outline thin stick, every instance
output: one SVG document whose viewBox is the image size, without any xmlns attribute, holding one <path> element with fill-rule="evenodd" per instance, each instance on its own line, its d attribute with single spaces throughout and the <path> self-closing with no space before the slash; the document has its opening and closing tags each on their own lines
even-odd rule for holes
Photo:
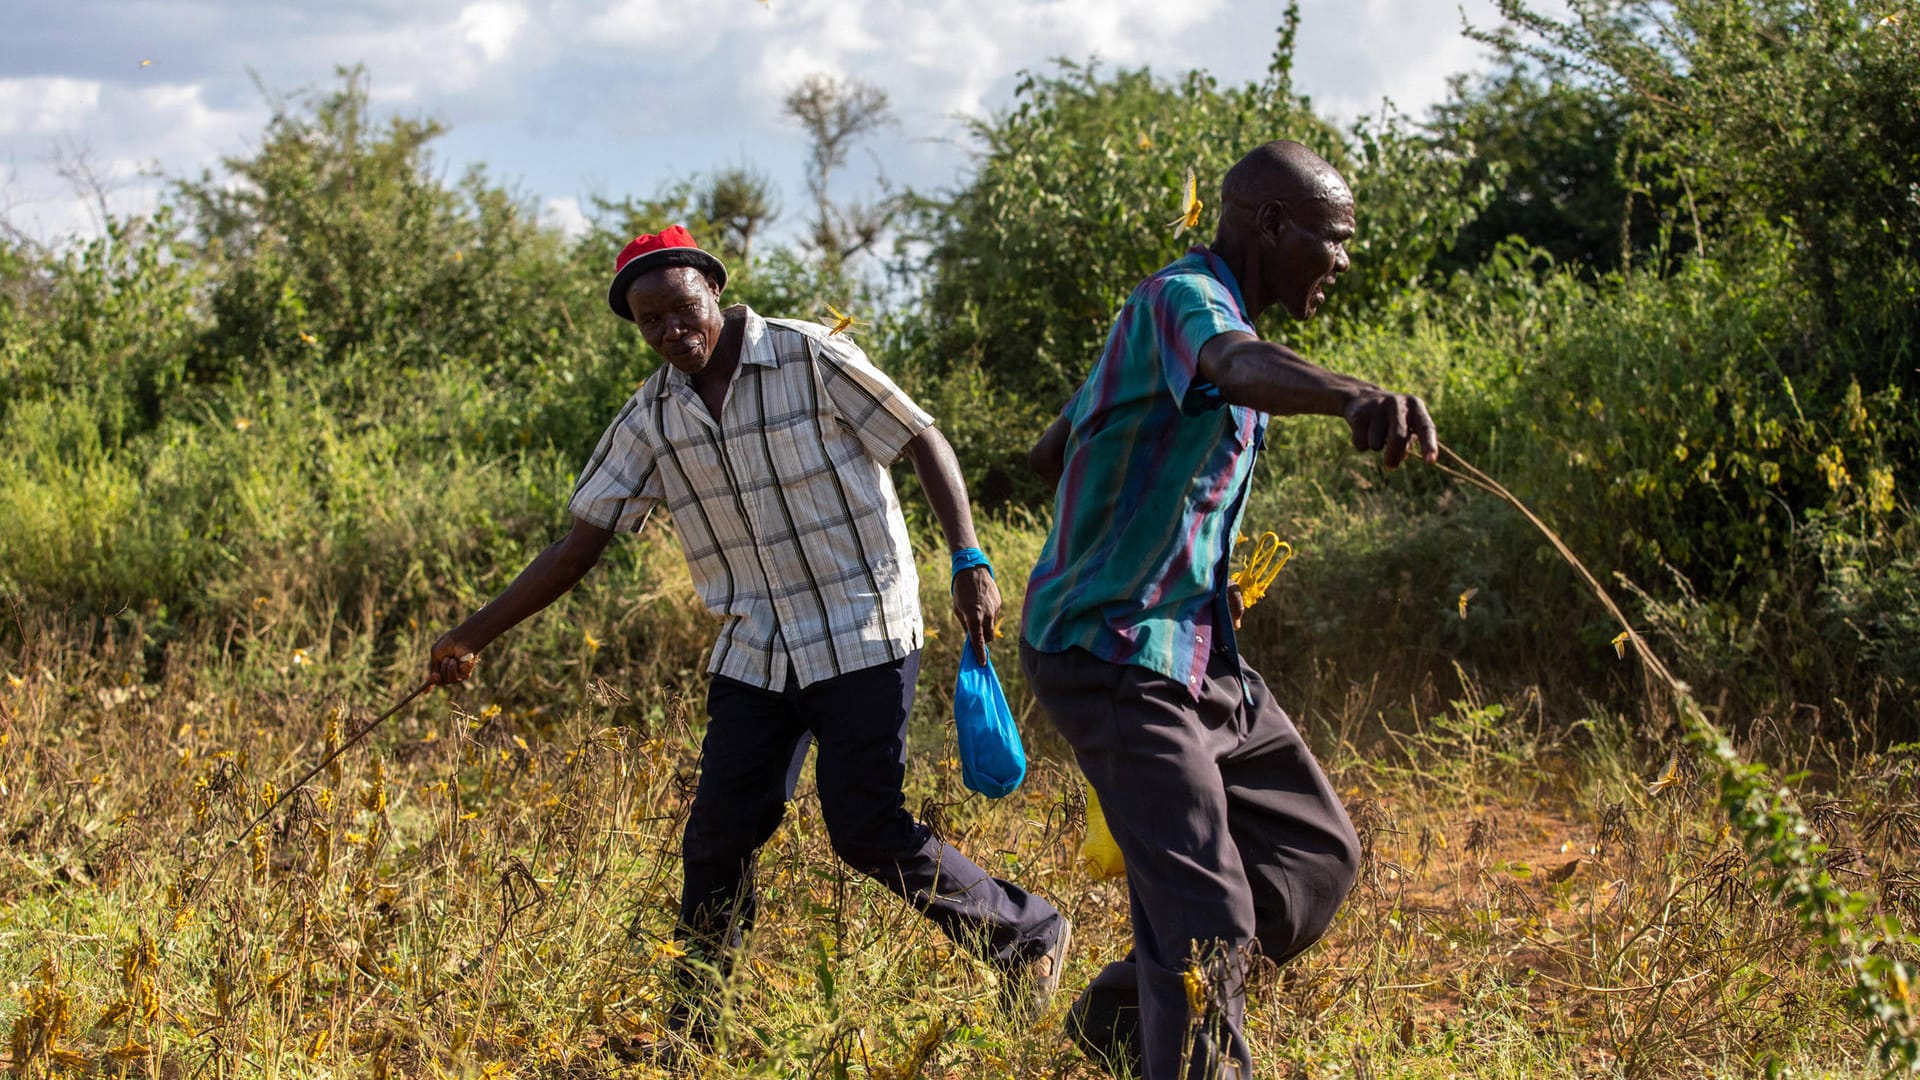
<svg viewBox="0 0 1920 1080">
<path fill-rule="evenodd" d="M 359 729 L 338 747 L 328 753 L 250 822 L 207 865 L 206 872 L 182 900 L 181 910 L 191 908 L 221 862 L 250 835 L 256 827 L 271 817 L 283 803 L 377 727 L 393 716 L 434 685 L 436 681 L 430 676 L 386 711 Z"/>
<path fill-rule="evenodd" d="M 1442 445 L 1438 451 L 1460 468 L 1456 469 L 1443 464 L 1435 465 L 1441 472 L 1493 494 L 1520 512 L 1548 541 L 1581 578 L 1623 630 L 1647 670 L 1657 677 L 1680 699 L 1688 698 L 1687 686 L 1670 672 L 1646 643 L 1606 590 L 1552 528 L 1547 525 L 1520 500 L 1503 486 L 1467 461 L 1449 447 Z"/>
</svg>

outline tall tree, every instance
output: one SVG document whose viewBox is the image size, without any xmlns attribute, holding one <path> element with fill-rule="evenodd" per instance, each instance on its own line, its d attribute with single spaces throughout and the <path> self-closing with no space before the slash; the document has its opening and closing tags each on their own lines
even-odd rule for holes
<svg viewBox="0 0 1920 1080">
<path fill-rule="evenodd" d="M 859 140 L 895 123 L 885 90 L 857 79 L 816 74 L 806 77 L 786 96 L 785 112 L 805 129 L 812 144 L 806 185 L 815 207 L 812 243 L 829 265 L 836 265 L 872 248 L 900 211 L 900 200 L 887 196 L 872 202 L 834 199 L 830 188 L 834 174 L 847 164 L 849 151 Z"/>
</svg>

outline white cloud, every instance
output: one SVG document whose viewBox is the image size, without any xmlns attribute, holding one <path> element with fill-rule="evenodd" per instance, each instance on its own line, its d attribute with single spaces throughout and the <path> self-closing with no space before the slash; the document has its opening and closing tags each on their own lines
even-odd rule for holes
<svg viewBox="0 0 1920 1080">
<path fill-rule="evenodd" d="M 613 0 L 613 3 L 597 4 L 584 20 L 587 31 L 578 43 L 586 47 L 630 47 L 651 52 L 651 56 L 643 53 L 634 57 L 637 65 L 670 63 L 668 58 L 703 59 L 715 48 L 728 28 L 722 20 L 686 0 Z"/>
<path fill-rule="evenodd" d="M 1476 25 L 1497 25 L 1497 12 L 1487 0 L 1477 0 L 1463 5 L 1367 0 L 1363 3 L 1310 0 L 1304 5 L 1296 62 L 1296 83 L 1313 94 L 1316 103 L 1342 120 L 1381 112 L 1383 97 L 1404 113 L 1417 116 L 1445 97 L 1448 76 L 1485 65 L 1485 48 L 1461 35 L 1463 11 Z"/>
<path fill-rule="evenodd" d="M 103 83 L 96 80 L 83 80 L 60 77 L 0 79 L 0 135 L 51 134 L 70 131 L 83 123 L 88 115 L 98 108 Z"/>
<path fill-rule="evenodd" d="M 501 0 L 482 0 L 464 7 L 456 20 L 465 41 L 478 49 L 487 62 L 495 62 L 505 56 L 527 22 L 528 13 L 522 5 Z"/>
<path fill-rule="evenodd" d="M 216 164 L 221 155 L 238 151 L 246 135 L 259 130 L 267 115 L 263 106 L 227 110 L 210 105 L 199 85 L 137 81 L 130 83 L 94 83 L 74 100 L 86 100 L 86 107 L 52 107 L 29 113 L 34 119 L 9 144 L 11 160 L 0 204 L 10 224 L 47 241 L 96 230 L 100 198 L 114 215 L 141 214 L 154 209 L 164 185 L 154 174 L 191 175 Z M 0 83 L 0 115 L 18 115 L 8 105 L 4 83 Z"/>
<path fill-rule="evenodd" d="M 779 7 L 780 25 L 757 41 L 742 42 L 751 87 L 757 94 L 777 99 L 802 75 L 815 71 L 852 74 L 889 89 L 907 110 L 937 117 L 984 114 L 992 90 L 1008 82 L 1017 69 L 1043 66 L 1053 56 L 1084 57 L 1091 53 L 1115 64 L 1158 63 L 1180 55 L 1170 40 L 1222 11 L 1225 0 L 1188 0 L 1184 4 L 1151 0 L 943 0 L 903 3 L 892 0 L 794 0 Z"/>
<path fill-rule="evenodd" d="M 572 196 L 548 197 L 543 203 L 540 218 L 542 224 L 558 228 L 568 239 L 576 239 L 591 229 L 591 221 L 584 212 L 579 198 Z"/>
<path fill-rule="evenodd" d="M 1229 86 L 1262 76 L 1271 50 L 1280 6 L 1266 0 L 692 0 L 278 0 L 152 0 L 110 7 L 110 0 L 72 0 L 66 5 L 25 5 L 0 44 L 0 169 L 12 167 L 14 197 L 29 186 L 38 205 L 60 187 L 43 163 L 56 137 L 90 149 L 131 187 L 143 164 L 190 175 L 244 149 L 267 115 L 248 73 L 276 92 L 336 89 L 335 66 L 363 63 L 376 107 L 443 119 L 454 133 L 438 148 L 449 168 L 484 162 L 495 176 L 522 183 L 561 220 L 574 220 L 557 205 L 596 177 L 619 177 L 617 196 L 725 163 L 743 162 L 767 169 L 797 221 L 805 138 L 782 113 L 781 100 L 800 78 L 815 71 L 857 77 L 887 90 L 901 125 L 868 143 L 895 181 L 928 188 L 957 180 L 967 164 L 965 118 L 1009 105 L 1018 71 L 1051 71 L 1053 58 L 1098 59 L 1107 67 L 1148 65 L 1165 78 L 1203 67 Z M 1478 63 L 1478 46 L 1460 38 L 1457 0 L 1304 0 L 1294 84 L 1339 119 L 1378 110 L 1382 95 L 1416 116 L 1445 94 L 1445 76 Z M 1494 0 L 1458 0 L 1478 22 L 1496 22 Z M 846 180 L 857 188 L 872 166 L 861 153 Z"/>
</svg>

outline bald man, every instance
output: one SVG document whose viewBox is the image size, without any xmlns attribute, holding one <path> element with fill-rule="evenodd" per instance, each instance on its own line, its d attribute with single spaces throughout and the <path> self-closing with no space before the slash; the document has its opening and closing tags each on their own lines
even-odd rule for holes
<svg viewBox="0 0 1920 1080">
<path fill-rule="evenodd" d="M 1239 652 L 1234 634 L 1241 600 L 1229 580 L 1229 557 L 1269 417 L 1312 414 L 1345 419 L 1357 449 L 1379 451 L 1387 469 L 1398 467 L 1415 444 L 1429 464 L 1437 459 L 1436 431 L 1421 400 L 1323 369 L 1256 334 L 1253 321 L 1276 304 L 1298 319 L 1312 318 L 1349 259 L 1344 247 L 1356 230 L 1354 200 L 1339 172 L 1300 143 L 1272 141 L 1244 156 L 1224 178 L 1217 236 L 1140 282 L 1121 310 L 1090 376 L 1030 454 L 1030 464 L 1057 484 L 1053 527 L 1028 585 L 1021 652 L 1023 667 L 1046 714 L 1071 744 L 1127 863 L 1135 948 L 1101 972 L 1074 1003 L 1067 1027 L 1083 1051 L 1110 1070 L 1149 1078 L 1253 1076 L 1243 1029 L 1245 966 L 1256 953 L 1281 964 L 1320 938 L 1354 882 L 1359 842 L 1344 808 L 1290 719 Z"/>
</svg>

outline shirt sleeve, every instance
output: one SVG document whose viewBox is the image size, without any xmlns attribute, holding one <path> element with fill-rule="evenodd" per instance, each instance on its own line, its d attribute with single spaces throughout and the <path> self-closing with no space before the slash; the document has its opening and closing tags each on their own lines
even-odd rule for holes
<svg viewBox="0 0 1920 1080">
<path fill-rule="evenodd" d="M 1194 415 L 1226 404 L 1216 387 L 1202 378 L 1197 367 L 1201 350 L 1212 338 L 1232 330 L 1253 334 L 1255 329 L 1243 317 L 1225 286 L 1208 274 L 1182 273 L 1166 277 L 1148 298 L 1163 375 L 1169 389 L 1185 414 Z"/>
<path fill-rule="evenodd" d="M 853 343 L 838 336 L 818 339 L 816 352 L 826 397 L 831 408 L 848 423 L 869 457 L 885 466 L 898 459 L 909 441 L 934 424 L 934 418 L 919 407 Z"/>
<path fill-rule="evenodd" d="M 641 407 L 643 398 L 651 396 L 652 381 L 631 399 L 604 433 L 578 479 L 568 507 L 573 516 L 592 525 L 613 531 L 638 532 L 664 495 L 657 458 L 642 426 L 647 411 Z"/>
</svg>

